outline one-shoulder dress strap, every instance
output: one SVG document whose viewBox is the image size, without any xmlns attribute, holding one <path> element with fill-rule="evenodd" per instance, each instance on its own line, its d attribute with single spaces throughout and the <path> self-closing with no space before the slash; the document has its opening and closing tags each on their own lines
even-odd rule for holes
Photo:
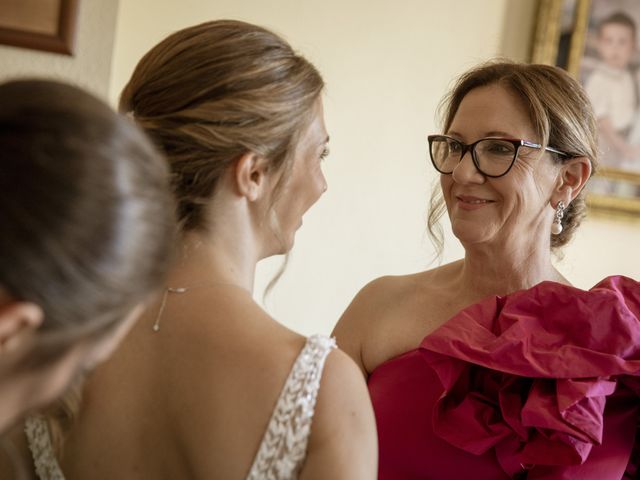
<svg viewBox="0 0 640 480">
<path fill-rule="evenodd" d="M 51 441 L 49 429 L 46 420 L 40 415 L 34 415 L 27 418 L 25 425 L 25 432 L 32 455 L 34 463 L 34 469 L 39 480 L 66 480 L 58 464 Z"/>
<path fill-rule="evenodd" d="M 282 390 L 247 478 L 248 480 L 267 479 L 283 480 L 296 478 L 306 455 L 306 451 L 322 373 L 325 361 L 331 350 L 336 347 L 334 339 L 320 335 L 314 335 L 309 338 L 295 362 Z"/>
</svg>

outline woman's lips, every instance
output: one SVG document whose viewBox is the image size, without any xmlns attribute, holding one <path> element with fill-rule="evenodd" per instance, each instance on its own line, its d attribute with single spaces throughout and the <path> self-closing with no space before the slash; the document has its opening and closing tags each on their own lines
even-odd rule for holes
<svg viewBox="0 0 640 480">
<path fill-rule="evenodd" d="M 483 207 L 494 202 L 493 200 L 485 199 L 477 197 L 471 196 L 461 195 L 456 196 L 458 206 L 465 210 L 475 210 Z"/>
</svg>

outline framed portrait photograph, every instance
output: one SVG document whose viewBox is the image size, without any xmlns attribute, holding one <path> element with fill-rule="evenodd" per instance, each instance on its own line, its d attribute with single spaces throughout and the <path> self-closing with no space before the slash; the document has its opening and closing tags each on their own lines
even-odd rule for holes
<svg viewBox="0 0 640 480">
<path fill-rule="evenodd" d="M 77 16 L 78 0 L 0 0 L 0 43 L 8 45 L 52 52 L 69 55 L 73 54 Z"/>
<path fill-rule="evenodd" d="M 588 204 L 594 210 L 640 219 L 640 0 L 540 0 L 532 52 L 532 62 L 552 64 L 564 68 L 582 84 L 593 105 L 598 122 L 600 171 L 590 180 L 588 188 Z"/>
</svg>

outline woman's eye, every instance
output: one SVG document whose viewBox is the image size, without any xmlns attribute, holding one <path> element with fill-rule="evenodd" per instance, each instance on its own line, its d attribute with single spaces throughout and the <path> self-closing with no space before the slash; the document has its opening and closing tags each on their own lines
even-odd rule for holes
<svg viewBox="0 0 640 480">
<path fill-rule="evenodd" d="M 461 144 L 457 142 L 449 142 L 448 146 L 449 152 L 453 153 L 457 153 L 461 151 Z"/>
<path fill-rule="evenodd" d="M 329 148 L 327 147 L 325 147 L 322 152 L 320 156 L 320 159 L 323 160 L 327 158 L 329 156 L 330 152 Z"/>
<path fill-rule="evenodd" d="M 499 155 L 513 155 L 514 151 L 513 145 L 502 142 L 489 142 L 486 149 L 487 152 L 492 154 Z"/>
</svg>

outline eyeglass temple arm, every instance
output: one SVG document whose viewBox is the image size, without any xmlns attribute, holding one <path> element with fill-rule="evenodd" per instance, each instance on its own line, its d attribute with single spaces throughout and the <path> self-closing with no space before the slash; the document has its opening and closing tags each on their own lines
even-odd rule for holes
<svg viewBox="0 0 640 480">
<path fill-rule="evenodd" d="M 546 146 L 545 150 L 555 153 L 564 157 L 570 156 L 566 153 L 556 149 L 552 147 Z M 523 146 L 534 148 L 542 148 L 542 145 L 530 142 L 524 141 L 523 142 Z"/>
</svg>

